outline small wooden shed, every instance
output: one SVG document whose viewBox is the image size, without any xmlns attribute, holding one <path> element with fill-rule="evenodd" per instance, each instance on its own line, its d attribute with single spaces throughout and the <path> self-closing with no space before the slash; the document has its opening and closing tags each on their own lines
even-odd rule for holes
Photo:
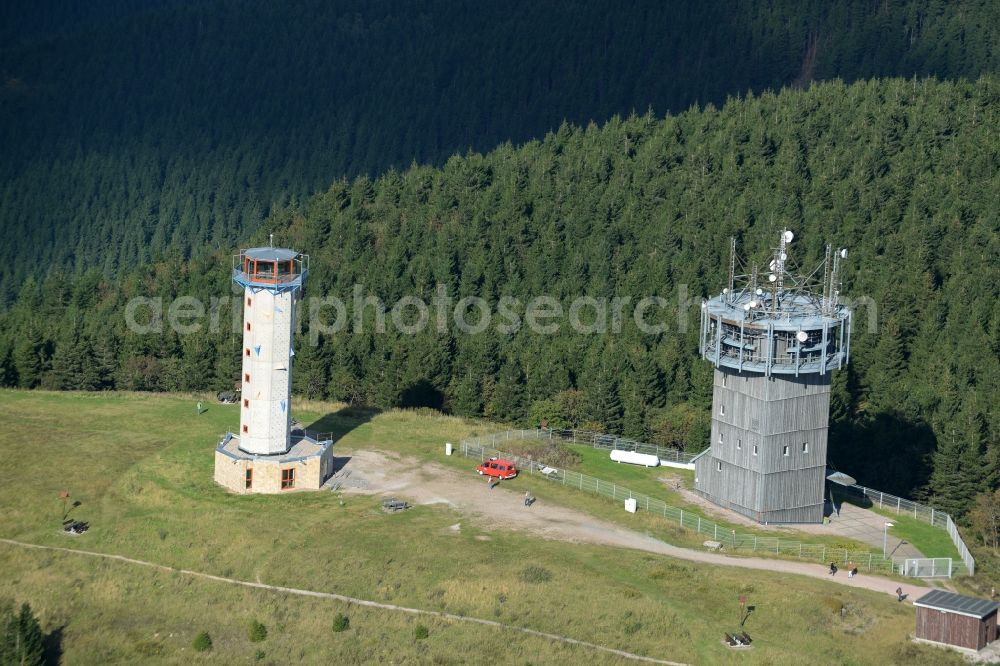
<svg viewBox="0 0 1000 666">
<path fill-rule="evenodd" d="M 942 590 L 933 590 L 915 601 L 916 612 L 916 638 L 971 650 L 979 650 L 997 638 L 997 615 L 1000 604 L 988 600 L 956 594 Z"/>
</svg>

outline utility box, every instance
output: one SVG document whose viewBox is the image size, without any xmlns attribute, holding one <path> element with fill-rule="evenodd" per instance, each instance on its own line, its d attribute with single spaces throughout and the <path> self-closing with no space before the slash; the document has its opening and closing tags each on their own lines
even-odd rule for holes
<svg viewBox="0 0 1000 666">
<path fill-rule="evenodd" d="M 625 501 L 625 510 L 630 513 L 636 513 L 637 509 L 637 500 L 634 498 L 630 498 Z"/>
<path fill-rule="evenodd" d="M 453 453 L 453 446 L 451 442 L 446 442 L 445 447 L 445 455 L 450 457 Z"/>
</svg>

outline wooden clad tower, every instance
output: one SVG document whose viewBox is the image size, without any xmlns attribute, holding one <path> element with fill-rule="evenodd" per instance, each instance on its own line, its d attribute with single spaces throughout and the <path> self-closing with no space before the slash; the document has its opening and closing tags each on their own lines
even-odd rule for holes
<svg viewBox="0 0 1000 666">
<path fill-rule="evenodd" d="M 851 322 L 851 311 L 839 301 L 839 264 L 848 251 L 827 249 L 824 262 L 808 275 L 793 274 L 788 253 L 794 234 L 783 230 L 766 271 L 748 267 L 738 258 L 732 241 L 728 287 L 723 292 L 702 304 L 700 355 L 715 366 L 710 447 L 696 459 L 696 492 L 717 504 L 764 523 L 822 522 L 823 516 L 831 371 L 848 363 Z"/>
</svg>

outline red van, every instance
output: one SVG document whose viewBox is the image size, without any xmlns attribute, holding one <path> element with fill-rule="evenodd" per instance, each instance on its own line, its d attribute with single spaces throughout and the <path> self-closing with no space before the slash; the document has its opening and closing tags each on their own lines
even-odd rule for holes
<svg viewBox="0 0 1000 666">
<path fill-rule="evenodd" d="M 491 458 L 487 461 L 483 462 L 477 466 L 477 470 L 480 475 L 486 475 L 495 477 L 501 479 L 510 479 L 514 478 L 518 475 L 518 471 L 514 463 L 507 460 L 496 458 Z"/>
</svg>

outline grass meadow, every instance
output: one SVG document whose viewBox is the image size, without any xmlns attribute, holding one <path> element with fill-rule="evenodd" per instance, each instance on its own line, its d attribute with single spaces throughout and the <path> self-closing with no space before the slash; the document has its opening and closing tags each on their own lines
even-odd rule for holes
<svg viewBox="0 0 1000 666">
<path fill-rule="evenodd" d="M 689 563 L 641 552 L 546 540 L 485 525 L 441 505 L 416 507 L 396 516 L 379 511 L 380 498 L 323 492 L 241 497 L 228 494 L 212 482 L 213 451 L 220 436 L 238 423 L 238 408 L 205 401 L 209 411 L 196 415 L 197 396 L 2 391 L 0 433 L 0 536 L 35 543 L 111 553 L 233 578 L 323 591 L 489 619 L 676 661 L 699 664 L 961 664 L 957 655 L 909 642 L 914 610 L 883 595 L 781 573 L 748 571 Z M 622 663 L 621 658 L 514 632 L 238 587 L 124 563 L 0 545 L 0 594 L 33 604 L 52 647 L 66 663 L 534 663 Z M 336 405 L 297 402 L 296 419 L 337 433 L 336 456 L 362 447 L 396 451 L 466 467 L 469 460 L 442 456 L 443 442 L 490 429 L 489 425 L 420 412 L 339 413 Z M 564 501 L 676 542 L 662 522 L 645 515 L 626 516 L 606 500 L 536 482 L 531 488 L 541 501 Z M 721 643 L 722 633 L 736 629 L 740 594 L 756 607 L 745 628 L 756 638 L 752 650 L 733 653 Z M 62 490 L 81 503 L 69 515 L 91 523 L 90 532 L 75 538 L 60 533 Z M 255 618 L 269 627 L 266 641 L 250 643 L 246 627 Z M 210 632 L 214 646 L 211 652 L 194 653 L 190 643 L 199 631 Z M 337 634 L 330 628 L 336 613 L 349 614 L 351 629 Z M 416 624 L 428 626 L 428 638 L 415 639 Z M 447 529 L 461 520 L 461 532 Z"/>
</svg>

